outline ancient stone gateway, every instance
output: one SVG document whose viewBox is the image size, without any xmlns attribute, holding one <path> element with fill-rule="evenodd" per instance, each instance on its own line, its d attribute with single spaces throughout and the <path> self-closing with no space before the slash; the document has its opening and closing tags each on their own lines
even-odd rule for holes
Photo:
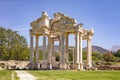
<svg viewBox="0 0 120 80">
<path fill-rule="evenodd" d="M 61 69 L 66 69 L 70 66 L 69 64 L 68 55 L 68 51 L 69 45 L 68 40 L 69 34 L 74 34 L 75 36 L 75 46 L 74 61 L 74 68 L 77 69 L 81 70 L 83 69 L 82 52 L 82 40 L 87 40 L 87 63 L 88 67 L 92 67 L 92 60 L 91 56 L 92 50 L 92 45 L 91 40 L 94 33 L 94 31 L 92 30 L 86 30 L 82 27 L 83 25 L 82 23 L 78 24 L 76 23 L 75 19 L 72 18 L 64 15 L 64 14 L 59 13 L 59 12 L 54 14 L 54 18 L 52 19 L 49 18 L 46 12 L 42 12 L 42 13 L 41 17 L 31 23 L 32 29 L 30 29 L 30 64 L 29 68 L 32 69 L 52 69 L 53 62 L 52 61 L 52 56 L 54 49 L 54 41 L 59 41 L 60 50 L 59 48 L 60 56 L 59 54 L 60 58 L 59 67 Z M 39 37 L 42 36 L 43 36 L 43 59 L 41 65 L 39 65 L 39 58 L 38 60 L 39 52 Z M 46 39 L 48 42 L 48 49 L 46 49 Z M 35 39 L 35 51 L 34 48 L 34 37 Z M 49 52 L 48 53 L 48 54 L 45 53 Z M 48 39 L 45 38 L 47 37 Z M 47 57 L 48 55 L 48 59 Z"/>
</svg>

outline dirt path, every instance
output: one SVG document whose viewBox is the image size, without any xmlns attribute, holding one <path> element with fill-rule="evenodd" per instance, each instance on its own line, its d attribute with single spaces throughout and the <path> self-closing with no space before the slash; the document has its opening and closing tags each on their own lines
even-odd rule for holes
<svg viewBox="0 0 120 80">
<path fill-rule="evenodd" d="M 36 77 L 35 77 L 29 73 L 25 71 L 15 71 L 20 80 L 36 80 Z"/>
</svg>

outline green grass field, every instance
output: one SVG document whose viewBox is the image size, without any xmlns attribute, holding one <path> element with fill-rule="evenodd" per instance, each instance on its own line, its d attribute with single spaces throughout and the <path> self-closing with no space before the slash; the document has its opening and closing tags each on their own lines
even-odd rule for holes
<svg viewBox="0 0 120 80">
<path fill-rule="evenodd" d="M 74 71 L 70 70 L 72 71 L 60 70 L 50 70 L 52 71 L 45 70 L 47 71 L 27 71 L 29 72 L 38 78 L 37 80 L 120 80 L 120 71 Z"/>
<path fill-rule="evenodd" d="M 12 71 L 10 70 L 0 70 L 0 80 L 11 80 L 11 75 Z"/>
<path fill-rule="evenodd" d="M 66 71 L 68 70 L 37 70 L 33 71 L 26 71 L 34 75 L 37 79 L 38 80 L 120 80 L 120 71 L 84 71 L 70 70 Z M 0 70 L 0 80 L 11 80 L 11 73 L 15 71 L 9 70 Z M 17 79 L 15 78 L 15 80 L 19 80 Z"/>
</svg>

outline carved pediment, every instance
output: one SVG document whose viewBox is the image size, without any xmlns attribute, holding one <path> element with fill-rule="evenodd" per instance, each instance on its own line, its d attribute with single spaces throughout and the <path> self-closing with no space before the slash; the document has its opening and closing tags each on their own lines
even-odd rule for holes
<svg viewBox="0 0 120 80">
<path fill-rule="evenodd" d="M 57 13 L 55 14 L 54 15 L 54 19 L 52 19 L 51 23 L 51 27 L 54 31 L 55 28 L 55 30 L 58 29 L 61 30 L 59 29 L 70 28 L 74 27 L 75 23 L 76 25 L 76 21 L 74 19 L 64 15 L 65 14 Z"/>
<path fill-rule="evenodd" d="M 31 25 L 33 29 L 37 29 L 42 27 L 49 28 L 49 20 L 48 16 L 46 12 L 43 12 L 41 17 L 38 19 L 32 22 Z"/>
</svg>

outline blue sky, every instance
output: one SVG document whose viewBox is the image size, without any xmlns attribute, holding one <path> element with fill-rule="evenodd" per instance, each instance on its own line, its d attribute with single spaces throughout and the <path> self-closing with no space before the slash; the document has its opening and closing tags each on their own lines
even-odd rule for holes
<svg viewBox="0 0 120 80">
<path fill-rule="evenodd" d="M 27 31 L 31 28 L 30 26 L 30 22 L 40 17 L 42 11 L 47 11 L 48 14 L 50 18 L 53 18 L 53 14 L 57 12 L 60 12 L 65 14 L 71 17 L 76 19 L 78 23 L 82 23 L 84 24 L 84 28 L 89 29 L 92 27 L 95 31 L 95 34 L 93 38 L 93 45 L 95 45 L 103 47 L 107 49 L 111 48 L 114 45 L 120 45 L 120 36 L 119 38 L 120 32 L 120 0 L 0 0 L 0 26 L 4 26 L 3 27 L 12 29 L 18 31 L 18 33 L 19 33 L 27 38 L 28 44 L 29 42 L 29 31 Z M 72 36 L 70 42 L 72 42 L 74 39 Z M 74 45 L 74 43 L 69 43 L 71 44 L 69 45 Z M 42 42 L 39 43 L 42 44 Z"/>
</svg>

